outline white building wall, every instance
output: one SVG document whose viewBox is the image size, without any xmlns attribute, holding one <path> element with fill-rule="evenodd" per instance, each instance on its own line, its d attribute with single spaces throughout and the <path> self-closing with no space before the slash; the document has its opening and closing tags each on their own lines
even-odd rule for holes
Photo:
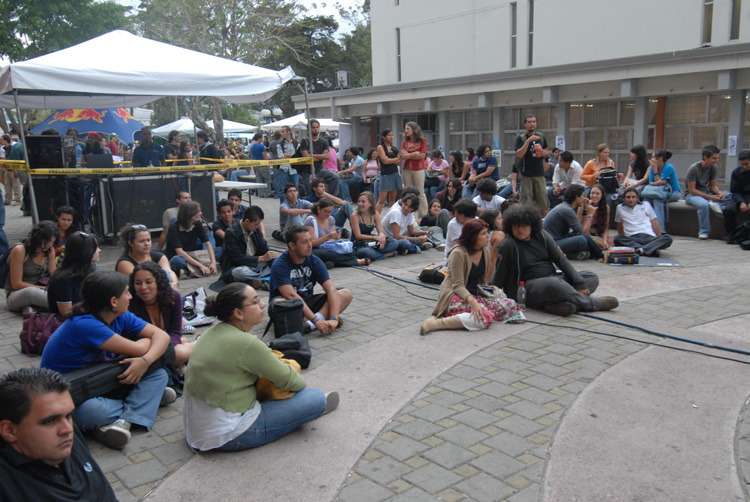
<svg viewBox="0 0 750 502">
<path fill-rule="evenodd" d="M 511 18 L 510 0 L 398 0 L 375 0 L 371 3 L 373 80 L 375 86 L 399 83 L 396 52 L 396 27 L 401 30 L 401 82 L 424 81 L 447 77 L 477 75 L 511 70 L 510 46 Z M 571 64 L 693 49 L 701 45 L 703 17 L 703 0 L 534 0 L 534 24 L 533 67 Z M 739 40 L 730 42 L 731 0 L 714 0 L 711 46 L 750 41 L 750 19 L 747 6 L 743 6 Z M 529 0 L 518 0 L 517 69 L 528 68 Z"/>
</svg>

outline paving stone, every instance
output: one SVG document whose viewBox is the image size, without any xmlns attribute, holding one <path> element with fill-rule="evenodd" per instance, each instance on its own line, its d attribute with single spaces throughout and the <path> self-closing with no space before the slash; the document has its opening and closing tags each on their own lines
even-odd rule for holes
<svg viewBox="0 0 750 502">
<path fill-rule="evenodd" d="M 534 387 L 530 387 L 520 391 L 515 392 L 514 395 L 523 399 L 539 405 L 555 400 L 559 397 L 553 394 L 539 389 Z"/>
<path fill-rule="evenodd" d="M 496 382 L 485 384 L 474 388 L 473 390 L 484 393 L 497 398 L 503 397 L 511 394 L 517 390 L 513 387 Z"/>
<path fill-rule="evenodd" d="M 154 459 L 135 465 L 125 467 L 114 472 L 122 483 L 129 489 L 151 482 L 157 482 L 163 478 L 169 471 L 159 461 Z"/>
<path fill-rule="evenodd" d="M 417 487 L 413 487 L 413 488 L 390 499 L 389 498 L 389 502 L 433 502 L 436 500 L 433 496 Z"/>
<path fill-rule="evenodd" d="M 380 451 L 385 454 L 393 457 L 400 461 L 403 461 L 430 448 L 429 447 L 417 441 L 415 441 L 406 437 L 399 437 L 392 441 L 386 442 L 376 447 Z"/>
<path fill-rule="evenodd" d="M 505 408 L 506 410 L 519 415 L 527 419 L 536 420 L 550 413 L 550 410 L 532 402 L 524 400 L 507 406 Z"/>
<path fill-rule="evenodd" d="M 435 464 L 431 463 L 404 476 L 404 479 L 430 493 L 435 493 L 445 489 L 463 479 L 462 477 L 454 473 Z"/>
<path fill-rule="evenodd" d="M 413 469 L 388 456 L 384 456 L 374 461 L 369 462 L 364 465 L 357 468 L 357 472 L 375 481 L 380 484 L 385 485 L 392 482 L 401 477 L 405 474 L 412 471 Z"/>
<path fill-rule="evenodd" d="M 519 416 L 514 415 L 505 419 L 498 421 L 495 425 L 505 430 L 509 431 L 522 437 L 528 436 L 543 429 L 544 427 L 535 422 Z"/>
<path fill-rule="evenodd" d="M 485 375 L 485 377 L 489 379 L 506 385 L 510 385 L 518 381 L 522 378 L 517 372 L 501 368 L 499 370 Z"/>
<path fill-rule="evenodd" d="M 503 408 L 506 404 L 503 400 L 486 394 L 482 394 L 463 402 L 464 405 L 489 413 L 494 412 Z"/>
<path fill-rule="evenodd" d="M 455 411 L 445 407 L 433 404 L 430 405 L 412 412 L 410 413 L 415 416 L 431 422 L 435 422 L 455 414 Z"/>
<path fill-rule="evenodd" d="M 105 474 L 112 472 L 132 464 L 121 452 L 107 449 L 105 453 L 95 456 L 95 460 Z"/>
<path fill-rule="evenodd" d="M 447 390 L 460 393 L 473 388 L 477 386 L 477 383 L 461 378 L 453 378 L 453 379 L 442 382 L 437 385 Z"/>
<path fill-rule="evenodd" d="M 471 409 L 469 410 L 450 417 L 453 419 L 467 425 L 478 429 L 491 424 L 497 421 L 496 417 L 476 409 Z"/>
<path fill-rule="evenodd" d="M 509 498 L 508 501 L 511 502 L 538 502 L 540 498 L 540 488 L 538 484 L 533 484 Z"/>
<path fill-rule="evenodd" d="M 500 479 L 503 479 L 516 473 L 523 469 L 527 465 L 499 451 L 495 451 L 479 457 L 470 462 L 475 467 Z"/>
<path fill-rule="evenodd" d="M 486 445 L 509 456 L 514 458 L 538 446 L 536 443 L 527 440 L 522 437 L 506 431 L 484 441 L 482 442 Z"/>
<path fill-rule="evenodd" d="M 559 386 L 560 382 L 552 378 L 548 377 L 544 375 L 536 375 L 528 378 L 523 379 L 522 382 L 528 385 L 547 391 L 551 389 Z"/>
<path fill-rule="evenodd" d="M 457 377 L 462 378 L 467 380 L 471 380 L 475 378 L 481 377 L 485 375 L 487 371 L 469 366 L 465 366 L 458 369 L 453 369 L 448 372 Z"/>
<path fill-rule="evenodd" d="M 466 448 L 480 441 L 490 438 L 490 436 L 464 424 L 458 424 L 456 426 L 438 433 L 437 436 L 441 438 L 464 448 Z"/>
<path fill-rule="evenodd" d="M 453 392 L 436 387 L 440 392 L 434 394 L 424 398 L 425 401 L 448 408 L 456 404 L 466 401 L 468 397 L 460 393 Z"/>
<path fill-rule="evenodd" d="M 367 479 L 364 479 L 342 489 L 339 495 L 339 499 L 345 502 L 379 502 L 387 499 L 393 495 L 391 491 Z"/>
<path fill-rule="evenodd" d="M 473 500 L 480 502 L 496 502 L 504 499 L 513 494 L 515 490 L 508 485 L 483 473 L 456 484 L 456 488 L 467 495 Z"/>
<path fill-rule="evenodd" d="M 419 441 L 443 430 L 443 428 L 430 422 L 420 419 L 415 419 L 406 424 L 398 426 L 394 430 L 398 433 L 413 439 Z"/>
<path fill-rule="evenodd" d="M 180 441 L 155 448 L 151 451 L 155 457 L 165 465 L 169 465 L 180 461 L 184 462 L 196 455 L 191 451 L 186 442 Z"/>
<path fill-rule="evenodd" d="M 446 442 L 434 448 L 422 453 L 421 456 L 447 469 L 452 469 L 477 457 L 477 455 L 461 447 L 449 442 Z"/>
</svg>

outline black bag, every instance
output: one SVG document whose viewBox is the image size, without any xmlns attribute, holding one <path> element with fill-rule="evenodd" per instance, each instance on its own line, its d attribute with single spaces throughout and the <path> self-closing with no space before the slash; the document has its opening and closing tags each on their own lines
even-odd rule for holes
<svg viewBox="0 0 750 502">
<path fill-rule="evenodd" d="M 71 384 L 70 391 L 75 407 L 89 399 L 96 397 L 108 395 L 113 398 L 124 398 L 134 386 L 121 384 L 118 377 L 129 367 L 119 362 L 131 356 L 120 355 L 108 361 L 94 363 L 83 368 L 77 369 L 62 375 Z M 174 362 L 176 358 L 173 344 L 170 342 L 164 354 L 150 365 L 144 376 L 151 374 L 156 370 Z M 117 393 L 116 397 L 112 395 L 113 391 Z"/>
<path fill-rule="evenodd" d="M 418 277 L 420 281 L 431 284 L 441 284 L 445 278 L 447 274 L 447 270 L 445 266 L 441 264 L 437 264 L 433 263 L 424 268 L 420 273 Z"/>
<path fill-rule="evenodd" d="M 602 185 L 608 194 L 614 194 L 618 192 L 619 188 L 619 183 L 616 170 L 606 168 L 599 171 L 600 175 L 597 182 Z"/>
<path fill-rule="evenodd" d="M 284 355 L 284 358 L 294 360 L 299 363 L 302 369 L 307 369 L 311 361 L 312 355 L 311 349 L 308 340 L 299 332 L 294 332 L 279 337 L 269 343 L 269 347 L 273 350 L 281 351 Z"/>
<path fill-rule="evenodd" d="M 300 298 L 296 298 L 289 300 L 282 300 L 272 303 L 269 309 L 269 315 L 270 319 L 264 331 L 264 336 L 273 324 L 275 337 L 278 338 L 290 333 L 304 333 L 304 314 L 303 307 L 304 303 Z"/>
<path fill-rule="evenodd" d="M 730 244 L 738 244 L 742 245 L 744 241 L 750 240 L 750 222 L 743 222 L 742 224 L 737 226 L 726 238 L 726 242 Z"/>
<path fill-rule="evenodd" d="M 741 249 L 744 250 L 750 250 L 750 240 L 746 240 L 744 241 L 743 241 L 739 244 Z"/>
</svg>

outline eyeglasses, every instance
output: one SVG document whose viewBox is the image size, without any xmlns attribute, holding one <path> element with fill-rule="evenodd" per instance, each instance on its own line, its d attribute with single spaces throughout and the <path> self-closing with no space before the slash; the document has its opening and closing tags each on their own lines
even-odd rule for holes
<svg viewBox="0 0 750 502">
<path fill-rule="evenodd" d="M 254 300 L 247 304 L 243 304 L 241 308 L 249 307 L 252 306 L 256 305 L 260 306 L 263 302 L 261 300 L 257 295 Z"/>
</svg>

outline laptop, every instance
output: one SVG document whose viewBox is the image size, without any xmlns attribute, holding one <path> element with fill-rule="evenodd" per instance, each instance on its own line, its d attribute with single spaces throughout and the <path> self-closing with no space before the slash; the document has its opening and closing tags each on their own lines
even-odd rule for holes
<svg viewBox="0 0 750 502">
<path fill-rule="evenodd" d="M 87 154 L 86 157 L 86 161 L 87 163 L 86 168 L 98 169 L 103 168 L 113 168 L 113 159 L 111 154 Z"/>
</svg>

